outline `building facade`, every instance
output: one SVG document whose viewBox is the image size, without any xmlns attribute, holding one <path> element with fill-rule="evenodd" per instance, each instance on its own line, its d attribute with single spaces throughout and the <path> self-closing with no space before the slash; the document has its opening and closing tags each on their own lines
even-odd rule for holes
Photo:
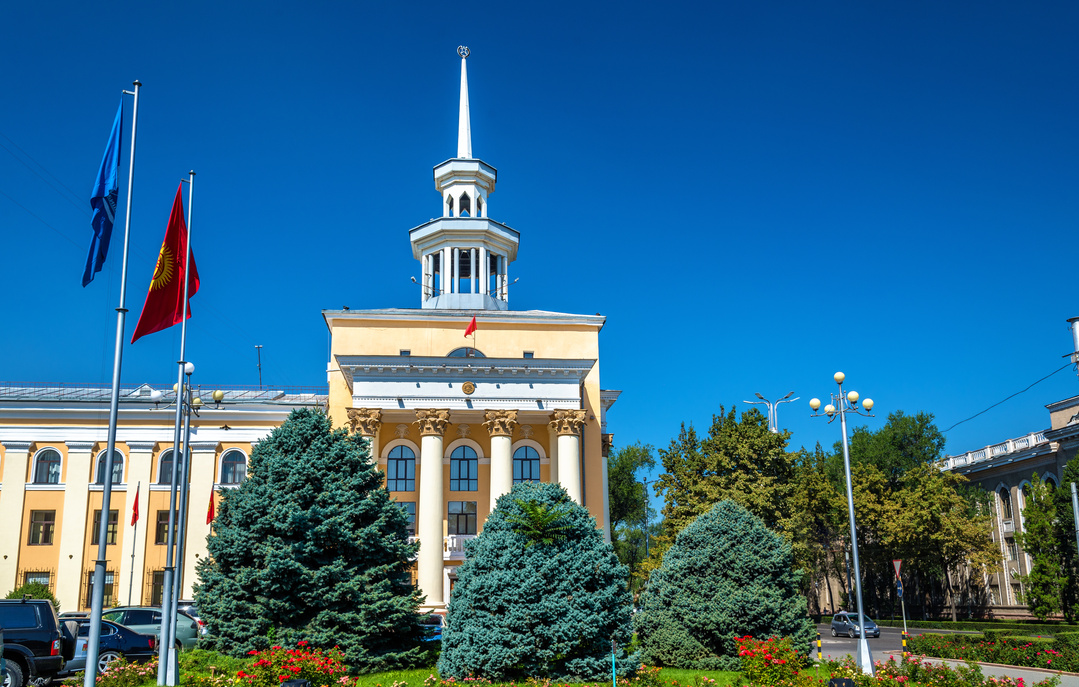
<svg viewBox="0 0 1079 687">
<path fill-rule="evenodd" d="M 1024 599 L 1022 576 L 1030 574 L 1032 559 L 1020 546 L 1015 535 L 1025 531 L 1023 514 L 1031 478 L 1035 473 L 1053 488 L 1070 486 L 1059 484 L 1063 469 L 1079 449 L 1079 396 L 1047 405 L 1050 416 L 1050 428 L 946 458 L 945 468 L 964 475 L 973 483 L 990 493 L 994 509 L 994 515 L 991 535 L 1000 552 L 999 571 L 984 577 L 990 611 L 996 617 L 1025 617 L 1029 615 Z"/>
<path fill-rule="evenodd" d="M 332 342 L 328 364 L 329 414 L 335 425 L 346 424 L 370 441 L 371 451 L 386 472 L 388 490 L 410 515 L 412 533 L 421 543 L 415 576 L 427 611 L 444 611 L 467 540 L 477 535 L 498 498 L 522 480 L 559 482 L 574 501 L 587 507 L 609 540 L 606 455 L 604 415 L 619 394 L 600 387 L 599 336 L 604 316 L 509 310 L 510 264 L 516 259 L 521 234 L 488 216 L 490 195 L 495 191 L 496 169 L 472 155 L 466 66 L 467 48 L 461 48 L 461 83 L 457 156 L 434 167 L 434 184 L 440 198 L 441 216 L 409 231 L 413 255 L 421 264 L 422 278 L 419 308 L 323 311 Z"/>
<path fill-rule="evenodd" d="M 64 610 L 89 610 L 92 572 L 97 557 L 111 389 L 106 385 L 0 385 L 0 550 L 0 595 L 30 581 L 48 584 Z M 106 605 L 160 603 L 166 556 L 175 418 L 174 393 L 163 384 L 164 396 L 155 401 L 154 387 L 143 385 L 121 389 L 107 536 Z M 327 405 L 325 393 L 225 388 L 222 402 L 205 404 L 191 420 L 189 496 L 186 517 L 182 598 L 191 598 L 197 561 L 206 555 L 209 502 L 223 490 L 237 487 L 244 478 L 253 445 L 285 420 L 292 409 Z M 132 521 L 138 493 L 138 521 Z"/>
</svg>

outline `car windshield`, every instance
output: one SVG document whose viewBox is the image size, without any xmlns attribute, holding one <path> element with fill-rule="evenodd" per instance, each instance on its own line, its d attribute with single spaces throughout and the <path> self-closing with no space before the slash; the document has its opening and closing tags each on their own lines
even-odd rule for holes
<svg viewBox="0 0 1079 687">
<path fill-rule="evenodd" d="M 861 624 L 862 617 L 857 615 L 853 615 L 849 617 L 851 621 L 856 623 Z M 871 625 L 875 625 L 874 620 L 866 618 L 865 620 L 866 624 Z"/>
</svg>

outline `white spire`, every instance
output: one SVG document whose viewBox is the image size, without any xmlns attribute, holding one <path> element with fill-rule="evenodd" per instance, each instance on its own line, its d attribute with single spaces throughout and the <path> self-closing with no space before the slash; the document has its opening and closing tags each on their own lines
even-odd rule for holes
<svg viewBox="0 0 1079 687">
<path fill-rule="evenodd" d="M 470 53 L 469 48 L 459 45 L 458 52 L 462 59 L 461 68 L 461 82 L 458 147 L 457 158 L 464 159 L 472 159 L 468 96 L 466 60 Z"/>
</svg>

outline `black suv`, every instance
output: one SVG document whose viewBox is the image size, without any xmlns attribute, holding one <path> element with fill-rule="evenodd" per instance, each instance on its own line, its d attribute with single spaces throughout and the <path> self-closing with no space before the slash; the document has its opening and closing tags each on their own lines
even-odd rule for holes
<svg viewBox="0 0 1079 687">
<path fill-rule="evenodd" d="M 64 662 L 63 649 L 65 644 L 59 620 L 52 604 L 47 600 L 24 599 L 20 600 L 0 600 L 0 628 L 2 628 L 3 656 L 5 672 L 4 687 L 24 687 L 30 679 L 51 678 L 63 669 Z"/>
</svg>

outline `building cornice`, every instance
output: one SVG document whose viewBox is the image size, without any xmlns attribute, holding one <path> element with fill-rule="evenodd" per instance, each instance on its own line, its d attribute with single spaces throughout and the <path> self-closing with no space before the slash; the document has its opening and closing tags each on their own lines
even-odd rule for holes
<svg viewBox="0 0 1079 687">
<path fill-rule="evenodd" d="M 562 381 L 571 379 L 580 384 L 597 362 L 593 359 L 487 358 L 422 357 L 416 356 L 356 356 L 336 355 L 335 359 L 347 382 L 352 387 L 355 377 L 372 378 L 390 377 L 402 380 L 429 380 L 433 378 L 455 377 L 504 378 L 525 377 L 544 378 Z"/>
<path fill-rule="evenodd" d="M 322 314 L 329 328 L 334 320 L 408 321 L 420 323 L 443 322 L 466 323 L 473 317 L 483 323 L 516 325 L 525 324 L 538 324 L 594 327 L 600 331 L 606 320 L 606 316 L 563 313 L 534 310 L 530 311 L 454 310 L 443 311 L 427 309 L 393 309 L 353 310 L 323 310 Z"/>
</svg>

